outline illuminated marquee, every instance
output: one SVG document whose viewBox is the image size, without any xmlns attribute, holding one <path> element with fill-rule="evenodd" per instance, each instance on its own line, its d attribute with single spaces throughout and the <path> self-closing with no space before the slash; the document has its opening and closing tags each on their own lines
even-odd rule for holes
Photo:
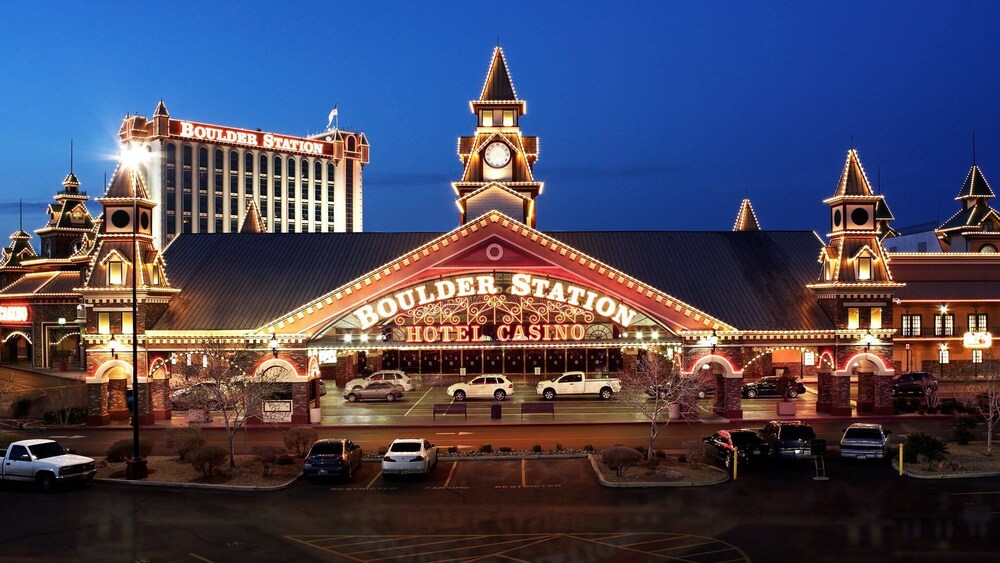
<svg viewBox="0 0 1000 563">
<path fill-rule="evenodd" d="M 29 317 L 28 306 L 0 306 L 0 322 L 26 322 Z"/>
<path fill-rule="evenodd" d="M 475 325 L 438 325 L 409 326 L 405 327 L 407 343 L 417 343 L 440 342 L 444 343 L 457 342 L 473 342 L 486 339 L 504 342 L 517 341 L 564 341 L 568 340 L 581 341 L 585 339 L 586 331 L 584 326 L 579 324 L 537 324 L 519 325 L 502 325 L 496 326 L 493 338 L 482 334 L 482 327 Z"/>
<path fill-rule="evenodd" d="M 316 155 L 324 155 L 326 144 L 322 142 L 279 135 L 275 134 L 227 128 L 184 121 L 178 121 L 179 127 L 175 132 L 177 136 L 203 141 L 222 142 L 258 148 L 298 152 Z M 326 154 L 332 154 L 331 150 Z"/>
<path fill-rule="evenodd" d="M 368 304 L 358 308 L 353 313 L 360 323 L 361 330 L 366 330 L 384 320 L 419 306 L 455 298 L 495 295 L 501 293 L 493 274 L 438 280 L 397 292 L 378 301 L 374 305 Z M 609 296 L 563 281 L 521 273 L 512 274 L 509 291 L 510 295 L 518 297 L 534 297 L 573 306 L 609 319 L 623 327 L 628 327 L 638 312 Z"/>
<path fill-rule="evenodd" d="M 988 332 L 965 332 L 963 338 L 963 343 L 965 348 L 970 349 L 987 349 L 991 347 L 992 341 L 992 335 Z"/>
</svg>

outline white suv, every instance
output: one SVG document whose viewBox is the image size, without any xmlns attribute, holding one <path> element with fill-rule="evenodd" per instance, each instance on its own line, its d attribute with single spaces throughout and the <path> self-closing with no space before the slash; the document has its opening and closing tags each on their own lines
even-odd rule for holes
<svg viewBox="0 0 1000 563">
<path fill-rule="evenodd" d="M 366 377 L 350 380 L 344 387 L 345 391 L 350 391 L 358 387 L 365 388 L 372 382 L 386 382 L 401 386 L 405 392 L 412 391 L 413 387 L 412 379 L 400 370 L 379 370 Z"/>
<path fill-rule="evenodd" d="M 467 398 L 492 398 L 501 401 L 514 393 L 513 383 L 501 374 L 487 374 L 473 378 L 468 383 L 460 382 L 449 386 L 447 392 L 457 401 L 463 401 Z"/>
</svg>

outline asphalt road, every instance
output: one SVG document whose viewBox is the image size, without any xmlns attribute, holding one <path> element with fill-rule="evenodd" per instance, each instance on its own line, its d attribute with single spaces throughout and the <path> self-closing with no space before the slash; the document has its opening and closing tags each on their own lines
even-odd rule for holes
<svg viewBox="0 0 1000 563">
<path fill-rule="evenodd" d="M 274 493 L 197 492 L 98 484 L 46 496 L 27 487 L 0 487 L 0 503 L 6 514 L 0 533 L 0 559 L 51 561 L 438 561 L 453 560 L 476 561 L 781 561 L 997 561 L 1000 557 L 1000 486 L 992 479 L 932 481 L 898 478 L 887 464 L 828 462 L 829 481 L 814 481 L 812 463 L 794 463 L 741 472 L 740 480 L 711 487 L 683 489 L 610 489 L 600 486 L 585 459 L 441 462 L 429 480 L 382 481 L 376 464 L 367 465 L 350 483 L 302 484 Z"/>
</svg>

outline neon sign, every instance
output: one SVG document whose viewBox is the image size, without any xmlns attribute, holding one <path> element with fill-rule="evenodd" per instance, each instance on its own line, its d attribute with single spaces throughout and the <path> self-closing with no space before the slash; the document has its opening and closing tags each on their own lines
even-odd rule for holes
<svg viewBox="0 0 1000 563">
<path fill-rule="evenodd" d="M 28 306 L 0 306 L 0 322 L 26 322 L 29 317 Z"/>
<path fill-rule="evenodd" d="M 578 341 L 584 340 L 586 332 L 584 326 L 579 324 L 535 324 L 519 325 L 496 325 L 493 337 L 483 334 L 481 325 L 435 325 L 409 326 L 405 327 L 407 343 L 422 343 L 439 342 L 443 343 L 464 342 L 473 342 L 486 339 L 504 342 L 519 341 L 565 341 L 569 340 Z"/>
<path fill-rule="evenodd" d="M 493 274 L 445 279 L 427 283 L 404 290 L 378 300 L 375 304 L 367 304 L 356 309 L 353 313 L 360 323 L 360 329 L 365 330 L 386 319 L 419 306 L 454 298 L 495 295 L 503 291 L 498 287 Z M 564 281 L 522 273 L 512 274 L 509 291 L 511 295 L 521 297 L 533 297 L 566 304 L 597 314 L 627 328 L 638 313 L 614 298 Z"/>
<path fill-rule="evenodd" d="M 222 142 L 259 148 L 298 152 L 317 155 L 323 155 L 326 144 L 322 142 L 283 136 L 271 133 L 266 133 L 227 128 L 184 121 L 178 121 L 179 127 L 175 134 L 179 136 L 204 141 Z"/>
</svg>

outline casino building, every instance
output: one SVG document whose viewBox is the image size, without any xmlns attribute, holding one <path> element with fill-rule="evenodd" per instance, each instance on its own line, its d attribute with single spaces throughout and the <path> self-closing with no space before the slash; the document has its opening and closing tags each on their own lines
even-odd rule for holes
<svg viewBox="0 0 1000 563">
<path fill-rule="evenodd" d="M 336 129 L 306 138 L 206 124 L 172 118 L 161 99 L 151 119 L 141 116 L 126 116 L 118 132 L 123 146 L 140 146 L 150 154 L 142 170 L 144 182 L 157 208 L 152 217 L 157 246 L 162 249 L 180 233 L 237 233 L 253 203 L 268 232 L 360 232 L 363 228 L 362 201 L 362 170 L 369 161 L 369 144 L 364 134 Z"/>
<path fill-rule="evenodd" d="M 178 362 L 199 362 L 196 351 L 209 339 L 258 354 L 257 372 L 279 373 L 293 404 L 291 421 L 305 423 L 320 401 L 314 381 L 321 376 L 343 382 L 361 373 L 392 368 L 420 375 L 425 383 L 447 383 L 479 373 L 501 372 L 527 383 L 567 370 L 617 372 L 647 354 L 664 354 L 686 375 L 715 380 L 714 411 L 729 418 L 742 418 L 740 387 L 744 381 L 779 372 L 818 377 L 817 411 L 838 415 L 893 412 L 889 380 L 903 365 L 897 340 L 918 307 L 939 307 L 935 291 L 965 291 L 948 306 L 999 315 L 995 284 L 975 284 L 973 278 L 1000 270 L 996 254 L 896 257 L 883 250 L 893 217 L 883 196 L 874 193 L 855 150 L 850 150 L 833 194 L 828 200 L 830 231 L 825 239 L 809 231 L 762 230 L 749 200 L 741 204 L 733 230 L 724 232 L 610 231 L 540 232 L 536 227 L 543 185 L 534 178 L 539 139 L 521 133 L 527 105 L 517 95 L 501 48 L 494 51 L 482 91 L 469 105 L 475 117 L 473 134 L 458 139 L 461 174 L 453 186 L 459 211 L 458 227 L 447 233 L 291 232 L 277 236 L 262 228 L 253 208 L 239 233 L 192 232 L 178 237 L 163 251 L 143 216 L 159 212 L 141 171 L 121 166 L 101 202 L 104 209 L 91 241 L 68 259 L 76 267 L 77 280 L 54 286 L 72 296 L 87 367 L 91 424 L 124 417 L 125 378 L 131 373 L 130 342 L 138 338 L 141 406 L 144 421 L 169 416 L 169 379 Z M 47 289 L 52 273 L 28 259 L 23 240 L 15 233 L 0 271 L 19 277 L 0 292 L 0 303 L 15 321 L 0 320 L 0 336 L 42 334 L 52 323 Z M 895 261 L 935 261 L 939 268 L 902 268 L 904 276 L 895 275 Z M 137 318 L 131 317 L 131 268 L 139 268 Z M 975 351 L 950 342 L 953 363 L 972 360 Z M 973 235 L 979 245 L 998 238 L 981 229 Z M 136 228 L 137 243 L 130 245 L 123 233 Z M 934 281 L 913 295 L 906 288 Z M 959 275 L 951 265 L 973 263 Z M 944 286 L 935 277 L 952 275 Z"/>
</svg>

